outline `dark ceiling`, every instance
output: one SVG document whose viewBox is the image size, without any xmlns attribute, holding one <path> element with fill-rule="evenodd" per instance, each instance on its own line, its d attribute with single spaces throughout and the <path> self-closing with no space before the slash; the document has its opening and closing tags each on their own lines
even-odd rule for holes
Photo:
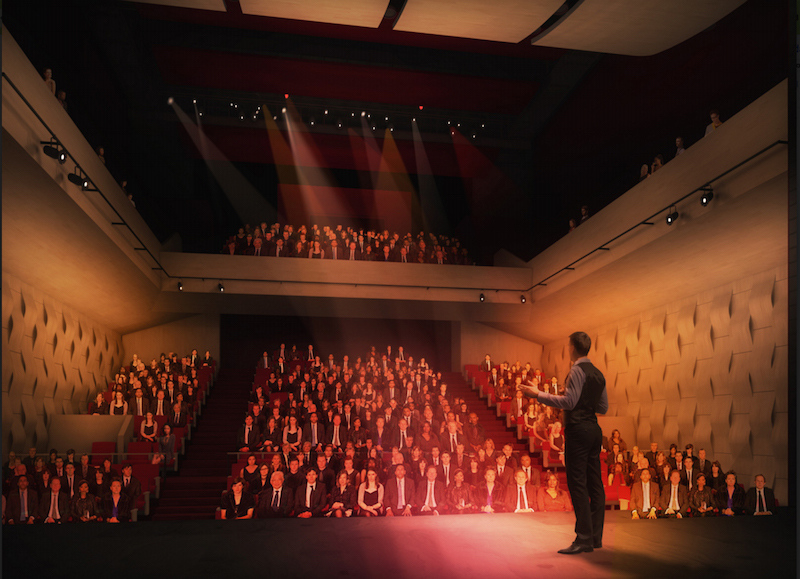
<svg viewBox="0 0 800 579">
<path fill-rule="evenodd" d="M 503 247 L 527 261 L 563 234 L 583 203 L 597 211 L 636 182 L 639 166 L 660 153 L 671 158 L 675 136 L 682 135 L 690 144 L 702 136 L 710 108 L 718 108 L 726 119 L 787 76 L 793 55 L 788 2 L 751 0 L 702 34 L 653 57 L 623 57 L 511 44 L 396 32 L 389 17 L 377 30 L 243 15 L 236 1 L 226 0 L 227 13 L 215 13 L 124 2 L 10 0 L 4 3 L 4 23 L 37 68 L 52 67 L 59 88 L 66 90 L 70 114 L 92 144 L 105 146 L 109 168 L 118 180 L 127 179 L 138 208 L 161 240 L 179 233 L 186 251 L 217 251 L 241 221 L 166 101 L 172 95 L 184 110 L 191 111 L 196 98 L 209 138 L 264 197 L 276 207 L 278 176 L 263 119 L 252 120 L 256 107 L 265 104 L 276 114 L 287 92 L 305 122 L 316 119 L 311 134 L 337 186 L 360 187 L 364 171 L 350 151 L 347 127 L 360 130 L 360 109 L 373 113 L 378 136 L 390 125 L 413 184 L 419 183 L 409 127 L 416 116 L 443 206 L 445 229 L 465 240 L 480 263 L 490 263 L 494 251 Z M 465 179 L 448 130 L 459 123 L 459 134 L 492 162 L 491 172 Z"/>
</svg>

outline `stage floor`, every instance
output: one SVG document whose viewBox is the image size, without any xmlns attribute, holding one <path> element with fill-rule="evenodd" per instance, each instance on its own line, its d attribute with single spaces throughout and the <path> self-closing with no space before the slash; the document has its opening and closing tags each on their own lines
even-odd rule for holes
<svg viewBox="0 0 800 579">
<path fill-rule="evenodd" d="M 783 509 L 774 516 L 676 520 L 632 521 L 627 512 L 607 512 L 603 549 L 571 557 L 555 553 L 573 540 L 574 514 L 550 513 L 363 519 L 142 522 L 125 525 L 72 525 L 61 527 L 46 525 L 3 527 L 3 574 L 7 577 L 26 577 L 49 573 L 59 577 L 96 572 L 101 576 L 128 577 L 246 576 L 295 577 L 356 577 L 471 578 L 475 577 L 636 578 L 796 577 L 796 548 L 795 511 Z"/>
</svg>

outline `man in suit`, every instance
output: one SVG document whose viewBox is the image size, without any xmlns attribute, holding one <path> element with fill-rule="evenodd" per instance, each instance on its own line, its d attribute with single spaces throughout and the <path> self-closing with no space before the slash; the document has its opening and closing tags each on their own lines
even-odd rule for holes
<svg viewBox="0 0 800 579">
<path fill-rule="evenodd" d="M 534 507 L 537 502 L 537 496 L 539 485 L 535 484 L 527 478 L 526 474 L 521 470 L 517 470 L 514 476 L 513 482 L 507 486 L 506 495 L 506 512 L 527 513 L 534 512 Z"/>
<path fill-rule="evenodd" d="M 188 413 L 181 408 L 181 404 L 177 402 L 172 405 L 172 410 L 169 421 L 170 426 L 174 429 L 177 428 L 183 428 L 187 426 L 188 420 Z"/>
<path fill-rule="evenodd" d="M 135 508 L 138 500 L 142 493 L 141 484 L 139 480 L 132 474 L 133 470 L 132 464 L 126 463 L 122 469 L 122 493 L 128 496 L 130 508 Z"/>
<path fill-rule="evenodd" d="M 81 455 L 79 464 L 77 468 L 76 473 L 78 480 L 85 480 L 89 481 L 94 474 L 95 468 L 89 464 L 89 455 L 85 453 Z"/>
<path fill-rule="evenodd" d="M 257 518 L 284 518 L 289 516 L 294 505 L 294 500 L 292 489 L 284 484 L 284 475 L 282 471 L 274 471 L 270 478 L 270 485 L 265 487 L 259 494 L 257 510 Z"/>
<path fill-rule="evenodd" d="M 684 460 L 684 468 L 681 473 L 681 484 L 686 487 L 688 495 L 693 490 L 698 472 L 694 467 L 694 462 L 692 456 L 687 456 Z"/>
<path fill-rule="evenodd" d="M 390 442 L 390 446 L 398 446 L 401 451 L 407 446 L 407 439 L 413 438 L 413 434 L 408 427 L 408 422 L 402 418 L 397 423 L 397 427 L 395 428 Z"/>
<path fill-rule="evenodd" d="M 467 444 L 472 447 L 475 452 L 485 443 L 485 432 L 483 426 L 478 423 L 478 416 L 474 411 L 469 414 L 468 424 L 464 426 L 464 434 Z"/>
<path fill-rule="evenodd" d="M 39 518 L 46 523 L 57 523 L 66 522 L 69 518 L 70 514 L 69 505 L 69 499 L 65 493 L 61 492 L 61 479 L 57 478 L 53 478 L 50 482 L 50 491 L 42 494 L 39 505 Z"/>
<path fill-rule="evenodd" d="M 415 503 L 418 508 L 418 514 L 423 515 L 439 515 L 447 512 L 447 507 L 445 495 L 445 484 L 440 480 L 438 480 L 438 470 L 436 466 L 432 465 L 427 467 L 426 476 L 426 481 L 420 483 L 416 490 Z"/>
<path fill-rule="evenodd" d="M 447 451 L 443 451 L 440 456 L 440 463 L 437 468 L 437 477 L 444 485 L 445 489 L 447 489 L 454 479 L 454 474 L 455 468 L 452 463 L 452 458 L 451 453 Z"/>
<path fill-rule="evenodd" d="M 648 460 L 650 465 L 656 465 L 656 459 L 658 452 L 658 446 L 657 442 L 650 442 L 650 451 L 644 454 Z"/>
<path fill-rule="evenodd" d="M 266 350 L 262 353 L 262 357 L 259 360 L 257 367 L 259 368 L 266 369 L 270 367 L 270 359 L 268 354 Z"/>
<path fill-rule="evenodd" d="M 501 453 L 496 455 L 496 478 L 499 483 L 506 486 L 513 485 L 515 472 L 514 468 L 507 465 L 507 456 Z"/>
<path fill-rule="evenodd" d="M 711 475 L 712 470 L 711 469 L 712 464 L 710 460 L 707 460 L 705 448 L 698 449 L 698 455 L 697 459 L 695 463 L 695 467 L 699 473 L 703 473 L 706 477 L 707 481 Z"/>
<path fill-rule="evenodd" d="M 763 474 L 758 474 L 755 478 L 755 487 L 750 488 L 747 492 L 745 502 L 745 513 L 755 515 L 772 515 L 776 507 L 774 493 L 772 489 L 765 486 L 765 478 Z"/>
<path fill-rule="evenodd" d="M 169 416 L 169 406 L 168 402 L 165 398 L 165 394 L 164 390 L 158 390 L 156 398 L 153 402 L 151 412 L 156 416 Z"/>
<path fill-rule="evenodd" d="M 327 439 L 326 436 L 325 430 L 319 422 L 319 418 L 317 412 L 313 412 L 309 414 L 308 420 L 303 427 L 302 439 L 303 443 L 307 442 L 311 443 L 311 447 L 313 451 L 318 453 L 322 451 L 323 445 Z"/>
<path fill-rule="evenodd" d="M 251 415 L 247 415 L 245 419 L 245 423 L 238 433 L 238 447 L 240 452 L 249 452 L 256 449 L 260 446 L 260 434 L 258 427 L 253 424 L 253 418 Z"/>
<path fill-rule="evenodd" d="M 639 482 L 634 482 L 631 488 L 630 508 L 633 519 L 645 518 L 649 519 L 653 519 L 657 518 L 660 508 L 660 492 L 656 483 L 651 480 L 651 474 L 649 468 L 641 471 Z"/>
<path fill-rule="evenodd" d="M 460 444 L 465 443 L 464 435 L 457 431 L 457 424 L 454 420 L 447 423 L 447 430 L 441 435 L 440 442 L 442 447 L 452 453 L 457 452 L 457 445 Z"/>
<path fill-rule="evenodd" d="M 410 479 L 406 477 L 406 467 L 402 464 L 397 464 L 394 468 L 394 475 L 389 478 L 385 485 L 384 504 L 386 508 L 386 516 L 412 516 L 412 509 L 415 503 L 415 489 L 414 482 Z"/>
<path fill-rule="evenodd" d="M 316 469 L 310 469 L 306 474 L 306 482 L 298 487 L 295 493 L 295 515 L 300 518 L 320 517 L 326 505 L 327 491 L 325 484 L 319 481 Z"/>
<path fill-rule="evenodd" d="M 342 424 L 341 416 L 337 414 L 333 418 L 332 423 L 328 426 L 326 434 L 326 442 L 332 445 L 334 450 L 338 451 L 342 450 L 347 443 L 348 439 L 348 433 L 346 428 Z"/>
<path fill-rule="evenodd" d="M 520 456 L 518 469 L 522 470 L 526 476 L 527 481 L 528 480 L 538 488 L 541 482 L 541 471 L 538 469 L 532 466 L 532 461 L 530 455 L 526 452 Z"/>
<path fill-rule="evenodd" d="M 663 509 L 661 516 L 679 518 L 686 516 L 688 505 L 688 495 L 687 488 L 681 484 L 681 473 L 677 470 L 672 470 L 669 480 L 662 488 L 660 492 L 660 502 Z"/>
<path fill-rule="evenodd" d="M 145 398 L 141 389 L 137 388 L 134 392 L 134 396 L 129 401 L 129 412 L 135 416 L 145 416 L 150 410 L 150 401 L 146 398 Z"/>
<path fill-rule="evenodd" d="M 360 261 L 362 258 L 362 253 L 359 249 L 355 241 L 351 241 L 348 248 L 346 252 L 345 259 L 352 261 Z"/>
<path fill-rule="evenodd" d="M 336 478 L 336 472 L 328 463 L 328 458 L 323 454 L 319 454 L 315 460 L 315 464 L 311 467 L 317 471 L 317 480 L 323 483 L 326 489 L 334 489 Z"/>
<path fill-rule="evenodd" d="M 70 501 L 78 491 L 78 483 L 80 479 L 76 475 L 76 466 L 70 463 L 65 466 L 65 474 L 62 480 L 62 490 L 67 496 Z"/>
<path fill-rule="evenodd" d="M 484 360 L 480 365 L 480 370 L 485 372 L 489 372 L 493 369 L 492 368 L 494 365 L 491 359 L 491 356 L 487 353 Z"/>
<path fill-rule="evenodd" d="M 387 388 L 384 396 L 384 400 L 388 402 L 393 399 L 398 399 L 401 395 L 400 390 L 396 386 L 395 380 L 389 380 Z"/>
<path fill-rule="evenodd" d="M 17 488 L 8 493 L 5 517 L 8 524 L 33 524 L 38 516 L 39 510 L 39 504 L 37 492 L 29 488 L 29 483 L 27 475 L 23 474 L 18 476 L 16 482 Z"/>
</svg>

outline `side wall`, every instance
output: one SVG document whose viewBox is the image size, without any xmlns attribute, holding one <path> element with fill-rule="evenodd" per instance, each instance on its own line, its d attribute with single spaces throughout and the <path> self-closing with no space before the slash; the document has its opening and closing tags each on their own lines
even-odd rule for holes
<svg viewBox="0 0 800 579">
<path fill-rule="evenodd" d="M 220 316 L 216 314 L 201 314 L 127 334 L 122 337 L 124 360 L 125 364 L 129 363 L 135 353 L 147 364 L 154 358 L 158 359 L 161 353 L 175 352 L 180 357 L 189 353 L 193 349 L 197 349 L 201 357 L 207 349 L 216 360 L 220 361 Z"/>
<path fill-rule="evenodd" d="M 4 454 L 11 450 L 19 453 L 35 445 L 40 453 L 49 449 L 48 428 L 54 415 L 85 412 L 89 401 L 100 391 L 107 389 L 107 383 L 121 364 L 122 344 L 121 336 L 94 320 L 61 303 L 56 299 L 4 272 L 2 278 L 2 443 Z"/>
<path fill-rule="evenodd" d="M 506 361 L 512 364 L 519 360 L 523 365 L 529 361 L 534 368 L 541 367 L 542 359 L 542 345 L 476 322 L 462 322 L 460 336 L 460 363 L 456 365 L 457 360 L 453 359 L 454 367 L 462 368 L 467 364 L 479 364 L 488 352 L 497 363 Z M 453 355 L 454 359 L 458 353 L 454 351 Z"/>
<path fill-rule="evenodd" d="M 696 449 L 705 448 L 709 457 L 720 462 L 724 470 L 734 469 L 745 487 L 752 486 L 755 474 L 763 473 L 782 504 L 788 504 L 788 270 L 784 267 L 763 272 L 599 328 L 587 329 L 593 343 L 589 356 L 606 377 L 610 404 L 609 416 L 631 416 L 636 426 L 636 440 L 626 442 L 647 446 L 655 440 L 662 449 L 675 442 L 680 448 L 691 442 Z M 545 345 L 543 359 L 545 373 L 564 377 L 570 367 L 564 339 Z"/>
</svg>

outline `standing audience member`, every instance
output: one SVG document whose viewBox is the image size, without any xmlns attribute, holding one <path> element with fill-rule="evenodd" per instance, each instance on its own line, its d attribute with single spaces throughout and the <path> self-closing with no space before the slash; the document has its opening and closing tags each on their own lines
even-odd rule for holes
<svg viewBox="0 0 800 579">
<path fill-rule="evenodd" d="M 45 83 L 47 87 L 54 96 L 56 95 L 56 83 L 53 79 L 53 74 L 51 68 L 45 68 L 43 72 L 43 78 Z"/>
<path fill-rule="evenodd" d="M 715 109 L 712 109 L 709 114 L 711 122 L 706 128 L 705 132 L 705 136 L 709 135 L 721 126 L 722 122 L 720 116 L 719 111 Z"/>
</svg>

